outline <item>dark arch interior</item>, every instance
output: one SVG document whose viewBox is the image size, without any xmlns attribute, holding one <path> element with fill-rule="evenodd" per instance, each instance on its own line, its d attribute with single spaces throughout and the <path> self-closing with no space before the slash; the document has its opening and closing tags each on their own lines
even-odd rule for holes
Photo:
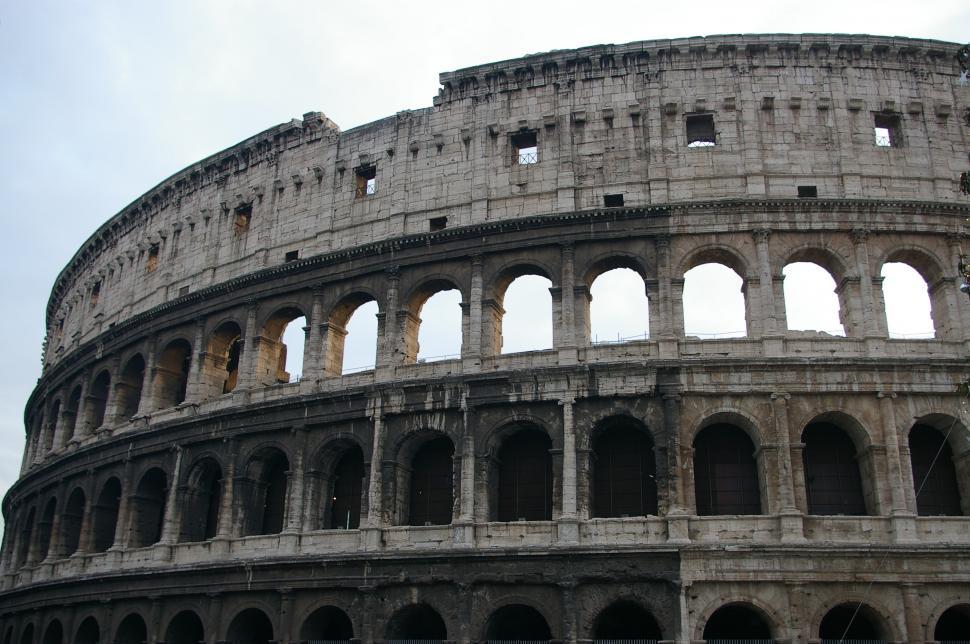
<svg viewBox="0 0 970 644">
<path fill-rule="evenodd" d="M 438 437 L 427 442 L 419 448 L 412 461 L 409 512 L 409 525 L 449 525 L 452 520 L 453 498 L 453 462 L 454 446 L 448 437 Z"/>
<path fill-rule="evenodd" d="M 186 610 L 177 614 L 170 622 L 166 630 L 166 635 L 165 640 L 167 644 L 197 644 L 205 639 L 204 628 L 200 618 L 192 611 Z"/>
<path fill-rule="evenodd" d="M 706 428 L 699 433 L 694 442 L 695 457 L 694 461 L 695 495 L 698 515 L 756 515 L 761 513 L 759 480 L 752 441 L 741 428 L 728 424 L 716 424 Z"/>
<path fill-rule="evenodd" d="M 426 604 L 417 604 L 400 609 L 392 617 L 387 625 L 386 639 L 391 640 L 447 640 L 447 635 L 445 623 L 437 611 Z"/>
<path fill-rule="evenodd" d="M 4 636 L 3 640 L 4 644 L 12 644 L 13 640 L 13 626 L 7 626 Z"/>
<path fill-rule="evenodd" d="M 121 485 L 117 478 L 111 478 L 103 486 L 93 510 L 93 547 L 96 552 L 103 552 L 107 550 L 113 545 L 117 524 L 121 495 Z"/>
<path fill-rule="evenodd" d="M 550 520 L 552 515 L 552 474 L 551 441 L 545 433 L 537 430 L 523 430 L 509 437 L 503 444 L 498 455 L 498 475 L 497 520 L 502 522 L 522 520 Z"/>
<path fill-rule="evenodd" d="M 829 423 L 814 423 L 807 426 L 802 435 L 805 481 L 810 515 L 866 515 L 866 510 L 859 468 L 856 459 L 856 448 L 850 437 L 840 428 Z"/>
<path fill-rule="evenodd" d="M 238 614 L 231 623 L 227 632 L 227 640 L 233 644 L 266 644 L 274 639 L 272 623 L 265 613 L 255 608 L 249 608 Z"/>
<path fill-rule="evenodd" d="M 179 540 L 183 542 L 198 542 L 213 538 L 217 534 L 222 488 L 222 472 L 218 462 L 207 458 L 197 465 L 190 474 L 183 501 L 184 505 L 182 527 Z"/>
<path fill-rule="evenodd" d="M 77 428 L 78 413 L 80 405 L 81 393 L 81 387 L 77 386 L 72 392 L 63 413 L 65 425 L 65 431 L 63 432 L 62 445 L 66 444 L 70 438 L 72 438 Z"/>
<path fill-rule="evenodd" d="M 247 534 L 255 535 L 278 534 L 283 530 L 286 502 L 288 461 L 284 453 L 275 449 L 268 449 L 257 457 L 254 462 L 255 474 L 252 491 L 248 495 L 251 501 Z"/>
<path fill-rule="evenodd" d="M 136 489 L 133 507 L 131 546 L 135 548 L 150 546 L 156 543 L 161 539 L 164 517 L 164 509 L 166 498 L 167 477 L 161 469 L 153 468 L 143 475 Z"/>
<path fill-rule="evenodd" d="M 101 638 L 100 633 L 100 629 L 96 620 L 92 617 L 87 617 L 78 628 L 75 637 L 74 644 L 98 644 Z"/>
<path fill-rule="evenodd" d="M 338 641 L 353 639 L 353 627 L 350 619 L 345 612 L 338 608 L 330 606 L 317 609 L 309 616 L 302 626 L 300 640 L 315 640 Z"/>
<path fill-rule="evenodd" d="M 147 642 L 147 628 L 145 623 L 140 615 L 133 613 L 124 618 L 117 629 L 115 640 L 115 644 L 143 644 Z"/>
<path fill-rule="evenodd" d="M 126 364 L 119 381 L 117 390 L 118 402 L 118 412 L 120 419 L 125 420 L 135 416 L 139 407 L 144 379 L 145 363 L 141 355 L 135 355 Z"/>
<path fill-rule="evenodd" d="M 56 509 L 56 499 L 50 498 L 46 504 L 38 526 L 38 553 L 37 551 L 38 560 L 42 561 L 48 556 L 50 548 L 53 526 L 54 517 Z"/>
<path fill-rule="evenodd" d="M 191 361 L 191 347 L 186 340 L 177 340 L 170 343 L 162 353 L 158 362 L 155 391 L 158 408 L 162 409 L 180 404 L 185 400 L 188 379 Z"/>
<path fill-rule="evenodd" d="M 961 503 L 956 472 L 952 456 L 952 451 L 943 433 L 927 425 L 915 425 L 909 434 L 909 443 L 915 491 L 918 493 L 916 498 L 918 514 L 922 516 L 962 516 Z"/>
<path fill-rule="evenodd" d="M 34 628 L 33 624 L 28 624 L 24 629 L 21 635 L 20 644 L 33 644 L 34 636 Z"/>
<path fill-rule="evenodd" d="M 60 400 L 55 400 L 52 405 L 49 418 L 50 420 L 49 427 L 44 440 L 44 451 L 47 452 L 53 448 L 54 444 L 54 440 L 60 420 Z"/>
<path fill-rule="evenodd" d="M 717 609 L 708 620 L 704 628 L 703 639 L 707 640 L 718 639 L 771 639 L 770 629 L 760 614 L 753 609 L 744 605 L 732 604 Z"/>
<path fill-rule="evenodd" d="M 329 518 L 326 522 L 325 527 L 331 529 L 355 529 L 359 527 L 362 484 L 364 473 L 363 455 L 359 447 L 354 446 L 341 457 L 334 469 L 331 490 Z"/>
<path fill-rule="evenodd" d="M 26 517 L 22 519 L 23 522 L 19 531 L 19 542 L 18 543 L 16 563 L 20 565 L 27 563 L 28 556 L 33 539 L 33 530 L 36 516 L 36 512 L 35 508 L 31 507 Z"/>
<path fill-rule="evenodd" d="M 101 427 L 104 423 L 106 407 L 110 384 L 110 374 L 106 371 L 101 371 L 92 383 L 88 397 L 90 426 L 91 430 Z"/>
<path fill-rule="evenodd" d="M 595 442 L 593 469 L 593 517 L 643 516 L 657 514 L 656 467 L 652 440 L 649 435 L 632 427 L 620 425 L 605 430 Z"/>
<path fill-rule="evenodd" d="M 486 627 L 485 640 L 520 640 L 543 641 L 552 639 L 550 628 L 545 618 L 538 611 L 531 607 L 519 604 L 503 606 L 497 610 L 489 617 Z"/>
<path fill-rule="evenodd" d="M 962 605 L 949 608 L 943 613 L 937 622 L 934 632 L 934 639 L 942 644 L 950 642 L 965 642 L 970 636 L 970 605 Z"/>
<path fill-rule="evenodd" d="M 54 619 L 48 626 L 44 635 L 42 644 L 63 644 L 63 628 L 59 620 Z"/>
<path fill-rule="evenodd" d="M 854 603 L 839 605 L 829 611 L 822 620 L 819 629 L 819 637 L 824 640 L 828 639 L 837 640 L 844 638 L 849 639 L 880 639 L 882 635 L 871 617 L 871 609 Z"/>
<path fill-rule="evenodd" d="M 85 497 L 83 492 L 78 488 L 73 491 L 68 500 L 63 514 L 61 518 L 61 530 L 65 557 L 75 553 L 79 546 L 81 528 L 85 504 Z"/>
<path fill-rule="evenodd" d="M 650 613 L 637 603 L 630 601 L 618 601 L 605 608 L 597 617 L 594 624 L 593 640 L 659 640 L 663 637 L 656 621 Z"/>
</svg>

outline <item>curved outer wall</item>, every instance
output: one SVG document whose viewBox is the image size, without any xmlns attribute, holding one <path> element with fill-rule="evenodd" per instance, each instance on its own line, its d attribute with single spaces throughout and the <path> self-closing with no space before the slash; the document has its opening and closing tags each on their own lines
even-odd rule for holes
<svg viewBox="0 0 970 644">
<path fill-rule="evenodd" d="M 956 383 L 964 381 L 970 340 L 970 310 L 956 270 L 970 208 L 956 185 L 969 147 L 968 92 L 956 83 L 955 44 L 863 36 L 777 35 L 697 38 L 560 51 L 443 74 L 433 108 L 409 111 L 345 132 L 318 112 L 266 131 L 171 176 L 103 225 L 82 247 L 57 279 L 48 305 L 43 374 L 25 409 L 27 441 L 21 478 L 6 495 L 0 638 L 27 644 L 84 639 L 95 622 L 102 641 L 124 641 L 136 614 L 150 642 L 187 638 L 184 611 L 196 612 L 206 641 L 244 639 L 261 611 L 276 641 L 337 638 L 315 610 L 329 605 L 346 613 L 355 638 L 366 641 L 432 637 L 409 631 L 408 606 L 428 606 L 441 616 L 448 641 L 496 639 L 502 605 L 526 605 L 542 614 L 554 640 L 602 639 L 605 609 L 634 604 L 651 614 L 664 640 L 699 641 L 716 610 L 732 605 L 751 612 L 777 640 L 817 641 L 824 617 L 841 603 L 865 601 L 864 614 L 883 640 L 930 641 L 945 609 L 970 605 L 970 433 Z M 603 437 L 620 425 L 647 437 L 656 514 L 604 517 L 594 487 Z M 743 279 L 747 332 L 741 339 L 700 339 L 683 333 L 683 274 L 706 261 L 726 264 Z M 759 514 L 710 513 L 698 487 L 704 429 L 727 425 L 747 437 Z M 649 299 L 649 339 L 607 346 L 590 342 L 590 287 L 597 275 L 620 266 L 641 274 Z M 820 512 L 812 500 L 805 428 L 820 422 L 844 434 L 854 450 L 864 514 Z M 552 280 L 553 349 L 502 355 L 502 297 L 511 278 L 532 272 Z M 795 261 L 815 261 L 835 278 L 845 337 L 787 330 L 782 268 Z M 548 463 L 546 508 L 537 520 L 500 521 L 509 445 L 530 431 L 539 433 Z M 927 281 L 935 329 L 932 340 L 889 337 L 882 294 L 882 264 L 908 262 Z M 916 425 L 946 436 L 958 496 L 955 516 L 929 516 L 916 501 L 911 432 Z M 451 524 L 412 526 L 416 457 L 435 437 L 451 443 Z M 462 301 L 461 356 L 443 362 L 417 362 L 421 305 L 441 288 L 458 288 Z M 354 307 L 372 298 L 379 306 L 375 368 L 341 376 L 344 327 Z M 280 328 L 303 314 L 307 319 L 303 377 L 289 384 L 280 364 Z M 334 506 L 350 454 L 358 457 L 358 527 L 335 529 Z M 696 124 L 713 124 L 715 146 L 687 147 Z M 519 163 L 516 146 L 535 140 L 537 162 Z M 889 123 L 891 146 L 874 146 L 872 126 Z M 798 186 L 815 186 L 817 198 L 798 199 Z M 623 207 L 604 207 L 605 195 L 623 195 Z"/>
</svg>

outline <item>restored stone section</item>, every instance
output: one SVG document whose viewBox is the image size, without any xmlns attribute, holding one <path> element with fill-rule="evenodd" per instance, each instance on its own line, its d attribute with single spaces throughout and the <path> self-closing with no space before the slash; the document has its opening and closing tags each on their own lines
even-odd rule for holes
<svg viewBox="0 0 970 644">
<path fill-rule="evenodd" d="M 443 74 L 435 104 L 342 133 L 320 113 L 271 129 L 174 175 L 99 228 L 60 275 L 50 298 L 44 372 L 25 409 L 27 441 L 20 478 L 3 500 L 6 529 L 0 554 L 0 636 L 8 644 L 350 640 L 699 640 L 744 637 L 801 643 L 830 639 L 858 605 L 858 638 L 929 643 L 950 636 L 970 613 L 970 419 L 955 384 L 967 380 L 970 308 L 957 271 L 970 209 L 953 186 L 965 163 L 966 127 L 949 114 L 967 101 L 956 87 L 952 44 L 860 36 L 715 36 L 560 51 Z M 685 334 L 684 274 L 704 263 L 721 263 L 741 279 L 746 336 L 709 340 Z M 590 334 L 593 281 L 614 267 L 632 269 L 644 280 L 649 338 L 597 345 Z M 792 262 L 812 262 L 832 275 L 845 336 L 788 329 L 782 271 Z M 506 289 L 523 274 L 550 281 L 552 349 L 503 355 Z M 880 272 L 887 262 L 908 263 L 926 282 L 934 326 L 933 338 L 898 339 L 889 334 Z M 422 306 L 436 291 L 461 293 L 461 356 L 432 363 L 417 360 Z M 342 376 L 345 327 L 355 310 L 372 301 L 379 310 L 375 368 Z M 303 379 L 289 383 L 282 329 L 305 317 Z"/>
</svg>

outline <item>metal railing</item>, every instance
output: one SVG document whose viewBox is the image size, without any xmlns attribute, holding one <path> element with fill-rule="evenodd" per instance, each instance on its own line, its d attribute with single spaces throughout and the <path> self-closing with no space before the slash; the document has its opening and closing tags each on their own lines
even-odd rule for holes
<svg viewBox="0 0 970 644">
<path fill-rule="evenodd" d="M 707 639 L 706 644 L 775 644 L 775 640 L 771 639 L 745 639 Z"/>
<path fill-rule="evenodd" d="M 517 157 L 517 163 L 520 165 L 529 165 L 538 163 L 538 156 L 537 152 L 520 152 Z"/>
<path fill-rule="evenodd" d="M 887 644 L 886 640 L 876 639 L 820 639 L 821 644 Z"/>
</svg>

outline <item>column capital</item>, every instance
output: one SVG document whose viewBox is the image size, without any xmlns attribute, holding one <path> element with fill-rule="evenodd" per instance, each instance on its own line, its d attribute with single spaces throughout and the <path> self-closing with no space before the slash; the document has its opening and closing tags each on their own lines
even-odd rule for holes
<svg viewBox="0 0 970 644">
<path fill-rule="evenodd" d="M 389 280 L 395 281 L 399 280 L 400 276 L 400 265 L 395 264 L 386 266 L 384 270 L 386 278 Z"/>
<path fill-rule="evenodd" d="M 895 392 L 891 391 L 877 391 L 877 398 L 881 400 L 884 399 L 894 399 L 898 396 Z"/>
<path fill-rule="evenodd" d="M 771 233 L 771 229 L 766 227 L 761 227 L 752 229 L 751 234 L 756 243 L 766 243 L 769 238 Z"/>
<path fill-rule="evenodd" d="M 850 235 L 853 243 L 857 245 L 866 243 L 870 232 L 868 229 L 862 228 L 855 228 L 851 230 Z"/>
<path fill-rule="evenodd" d="M 657 249 L 660 250 L 665 250 L 669 249 L 671 239 L 671 235 L 668 233 L 660 233 L 654 237 L 654 241 Z"/>
<path fill-rule="evenodd" d="M 559 243 L 560 249 L 563 255 L 572 255 L 574 251 L 574 242 L 571 240 L 567 240 Z"/>
<path fill-rule="evenodd" d="M 785 402 L 791 399 L 791 394 L 783 391 L 777 391 L 771 393 L 770 397 L 772 401 L 778 401 Z"/>
</svg>

